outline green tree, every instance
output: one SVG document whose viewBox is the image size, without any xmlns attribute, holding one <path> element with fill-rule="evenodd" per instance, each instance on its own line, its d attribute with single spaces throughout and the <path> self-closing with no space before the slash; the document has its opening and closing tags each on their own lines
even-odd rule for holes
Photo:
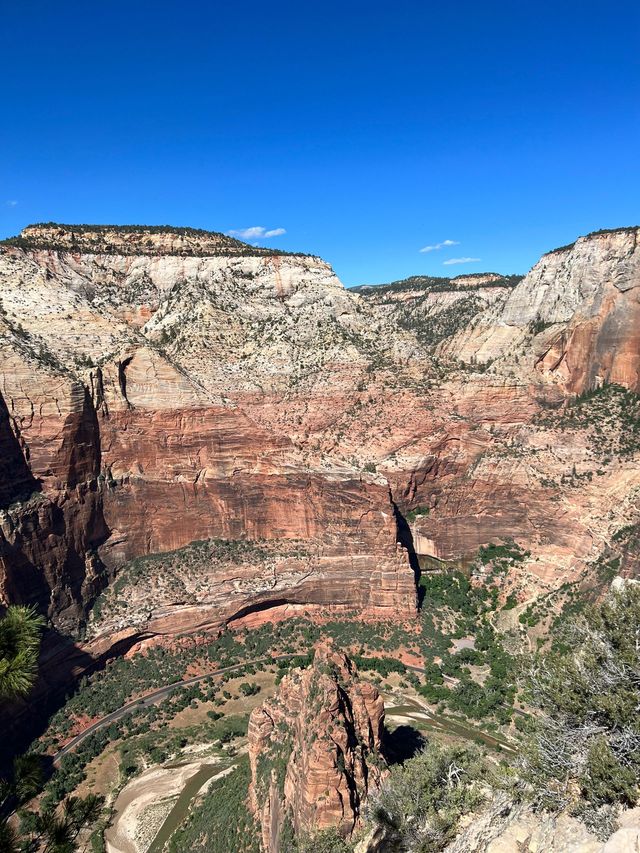
<svg viewBox="0 0 640 853">
<path fill-rule="evenodd" d="M 44 621 L 31 607 L 11 606 L 0 620 L 0 701 L 24 696 L 29 692 L 36 677 L 41 633 Z M 24 802 L 35 794 L 42 781 L 41 763 L 35 756 L 20 756 L 15 760 L 11 778 L 0 780 L 0 853 L 13 853 L 20 849 L 20 839 L 17 832 L 7 822 L 7 815 L 15 806 Z"/>
<path fill-rule="evenodd" d="M 44 619 L 36 613 L 34 608 L 22 606 L 11 606 L 0 620 L 0 699 L 12 698 L 26 695 L 31 688 L 36 677 L 41 635 Z"/>
<path fill-rule="evenodd" d="M 351 853 L 352 847 L 339 833 L 337 829 L 333 828 L 329 828 L 321 831 L 313 835 L 304 836 L 296 841 L 294 848 L 290 848 L 292 853 L 311 853 Z"/>
<path fill-rule="evenodd" d="M 620 590 L 611 592 L 600 606 L 592 607 L 568 622 L 551 651 L 535 657 L 527 678 L 531 702 L 542 711 L 525 746 L 521 770 L 538 804 L 554 810 L 571 809 L 587 823 L 594 822 L 605 807 L 636 804 L 639 798 L 638 780 L 640 776 L 640 718 L 637 710 L 640 704 L 640 585 L 630 584 Z"/>
<path fill-rule="evenodd" d="M 480 782 L 485 774 L 479 752 L 463 747 L 445 747 L 430 742 L 424 750 L 401 766 L 394 767 L 379 793 L 372 798 L 369 807 L 369 821 L 385 839 L 385 850 L 395 853 L 411 850 L 417 853 L 434 853 L 443 849 L 455 835 L 460 817 L 476 809 L 481 803 Z"/>
<path fill-rule="evenodd" d="M 43 808 L 38 815 L 30 815 L 27 834 L 29 838 L 27 843 L 31 844 L 30 849 L 36 849 L 44 853 L 73 853 L 76 849 L 76 840 L 83 827 L 95 825 L 100 817 L 104 798 L 89 794 L 86 798 L 70 797 L 63 803 L 61 813 L 54 807 Z"/>
<path fill-rule="evenodd" d="M 0 853 L 18 853 L 19 849 L 19 837 L 15 830 L 4 820 L 0 822 Z"/>
</svg>

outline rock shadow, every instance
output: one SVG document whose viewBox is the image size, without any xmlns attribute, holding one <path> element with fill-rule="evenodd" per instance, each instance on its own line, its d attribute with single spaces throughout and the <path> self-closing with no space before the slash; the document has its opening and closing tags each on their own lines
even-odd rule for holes
<svg viewBox="0 0 640 853">
<path fill-rule="evenodd" d="M 414 574 L 414 578 L 418 600 L 418 609 L 421 609 L 425 593 L 424 588 L 420 585 L 421 569 L 418 556 L 416 552 L 412 532 L 410 526 L 396 504 L 392 501 L 396 523 L 396 541 L 407 550 L 410 566 Z"/>
<path fill-rule="evenodd" d="M 426 740 L 420 731 L 407 724 L 399 726 L 391 732 L 387 731 L 385 735 L 385 752 L 390 764 L 394 764 L 403 763 L 417 754 L 426 744 Z"/>
</svg>

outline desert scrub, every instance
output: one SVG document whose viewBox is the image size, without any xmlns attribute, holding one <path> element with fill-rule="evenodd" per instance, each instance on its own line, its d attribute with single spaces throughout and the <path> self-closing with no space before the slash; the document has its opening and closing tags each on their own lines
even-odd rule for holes
<svg viewBox="0 0 640 853">
<path fill-rule="evenodd" d="M 598 388 L 587 391 L 570 401 L 564 408 L 551 412 L 545 412 L 538 420 L 539 425 L 563 431 L 586 431 L 589 439 L 590 458 L 606 466 L 613 458 L 628 459 L 640 450 L 640 396 L 622 386 L 615 384 L 606 384 Z"/>
<path fill-rule="evenodd" d="M 445 747 L 429 742 L 424 750 L 400 766 L 393 767 L 390 774 L 383 783 L 381 791 L 370 798 L 367 808 L 368 825 L 382 834 L 386 845 L 383 849 L 396 850 L 419 850 L 423 853 L 436 853 L 444 848 L 455 836 L 460 818 L 479 808 L 484 799 L 481 790 L 488 774 L 478 750 L 459 747 Z"/>
<path fill-rule="evenodd" d="M 430 506 L 416 506 L 416 507 L 408 511 L 404 514 L 405 520 L 410 523 L 413 523 L 418 517 L 423 516 L 428 516 L 430 512 Z"/>
<path fill-rule="evenodd" d="M 515 561 L 523 561 L 529 553 L 525 551 L 512 540 L 507 542 L 500 544 L 491 543 L 486 546 L 481 546 L 478 553 L 478 558 L 482 564 L 486 564 L 497 559 L 505 558 Z"/>
<path fill-rule="evenodd" d="M 528 783 L 530 795 L 536 804 L 550 810 L 570 810 L 591 826 L 604 830 L 607 809 L 635 805 L 639 799 L 638 779 L 640 774 L 640 726 L 637 710 L 640 699 L 637 638 L 640 632 L 640 588 L 630 585 L 617 592 L 610 592 L 602 604 L 588 607 L 561 627 L 562 640 L 549 651 L 534 656 L 525 678 L 531 704 L 539 709 L 539 716 L 531 721 L 531 733 L 526 741 L 520 768 L 523 779 Z"/>
<path fill-rule="evenodd" d="M 422 574 L 419 585 L 424 589 L 421 648 L 425 661 L 426 686 L 419 691 L 431 701 L 444 701 L 450 709 L 476 719 L 493 717 L 501 723 L 509 722 L 515 697 L 516 661 L 505 649 L 499 636 L 489 621 L 489 616 L 496 609 L 498 588 L 487 584 L 473 584 L 461 571 L 439 574 Z M 474 638 L 475 649 L 452 654 L 450 650 L 452 640 L 470 635 Z M 440 672 L 458 681 L 452 689 L 444 688 L 440 679 L 435 677 L 433 661 L 437 655 L 441 658 Z M 477 666 L 489 666 L 489 672 L 482 685 L 475 682 L 467 663 Z"/>
</svg>

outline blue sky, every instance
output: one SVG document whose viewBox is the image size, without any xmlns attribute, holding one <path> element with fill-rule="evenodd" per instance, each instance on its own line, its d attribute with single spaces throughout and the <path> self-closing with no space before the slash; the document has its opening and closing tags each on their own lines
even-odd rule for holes
<svg viewBox="0 0 640 853">
<path fill-rule="evenodd" d="M 485 270 L 524 272 L 545 251 L 595 229 L 640 223 L 640 4 L 633 2 L 395 2 L 254 3 L 186 2 L 123 3 L 49 2 L 3 3 L 0 41 L 4 83 L 0 112 L 0 236 L 12 235 L 33 221 L 176 224 L 223 231 L 256 228 L 283 233 L 257 237 L 262 244 L 320 254 L 332 263 L 346 285 L 387 281 L 419 273 L 447 275 Z M 448 242 L 426 253 L 419 249 Z"/>
</svg>

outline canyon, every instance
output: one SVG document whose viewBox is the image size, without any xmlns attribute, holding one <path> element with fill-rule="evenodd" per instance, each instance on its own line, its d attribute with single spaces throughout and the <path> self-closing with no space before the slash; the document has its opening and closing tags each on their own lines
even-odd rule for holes
<svg viewBox="0 0 640 853">
<path fill-rule="evenodd" d="M 612 590 L 633 589 L 640 563 L 640 255 L 638 227 L 598 232 L 544 255 L 526 276 L 489 273 L 443 278 L 423 276 L 346 290 L 326 261 L 311 255 L 274 252 L 213 232 L 158 226 L 70 226 L 33 225 L 0 245 L 0 603 L 29 605 L 48 618 L 37 683 L 28 701 L 9 706 L 12 750 L 29 741 L 57 764 L 44 799 L 59 805 L 66 795 L 98 788 L 106 797 L 104 827 L 115 809 L 123 826 L 104 837 L 102 822 L 90 837 L 111 844 L 124 825 L 131 847 L 208 849 L 209 823 L 230 834 L 225 850 L 307 851 L 324 842 L 333 850 L 383 851 L 397 838 L 432 834 L 436 850 L 569 849 L 573 839 L 595 853 L 638 831 L 634 809 L 604 810 L 583 790 L 582 811 L 544 816 L 493 784 L 494 768 L 518 773 L 531 713 L 518 666 L 533 649 L 552 650 L 571 618 Z M 160 809 L 147 779 L 171 782 Z M 176 768 L 198 771 L 191 786 Z"/>
<path fill-rule="evenodd" d="M 0 246 L 0 444 L 0 588 L 3 602 L 33 604 L 47 614 L 58 633 L 75 639 L 93 657 L 126 640 L 153 639 L 288 614 L 330 612 L 409 621 L 417 611 L 415 573 L 429 564 L 466 564 L 483 544 L 514 540 L 527 554 L 505 580 L 503 593 L 523 601 L 592 576 L 619 536 L 639 520 L 637 447 L 619 394 L 640 392 L 640 255 L 638 227 L 597 233 L 543 256 L 526 276 L 481 275 L 442 280 L 416 279 L 347 291 L 326 262 L 314 256 L 272 252 L 211 232 L 154 227 L 65 226 L 30 226 Z M 605 419 L 567 417 L 570 405 L 588 393 L 609 394 Z M 621 574 L 636 571 L 636 550 L 630 546 L 621 553 Z"/>
</svg>

